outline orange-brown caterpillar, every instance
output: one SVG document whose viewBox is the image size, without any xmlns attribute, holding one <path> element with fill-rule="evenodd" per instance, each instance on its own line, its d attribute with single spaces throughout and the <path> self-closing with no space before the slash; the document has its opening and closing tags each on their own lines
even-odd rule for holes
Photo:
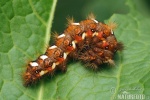
<svg viewBox="0 0 150 100">
<path fill-rule="evenodd" d="M 86 20 L 81 21 L 80 23 L 76 23 L 71 20 L 70 19 L 68 27 L 64 30 L 63 34 L 62 34 L 57 37 L 56 38 L 55 45 L 48 47 L 45 53 L 37 58 L 36 60 L 29 63 L 23 78 L 25 79 L 24 85 L 27 86 L 35 82 L 40 79 L 43 75 L 55 73 L 55 70 L 59 70 L 66 71 L 67 67 L 66 66 L 66 62 L 68 57 L 75 58 L 80 60 L 88 64 L 88 66 L 93 68 L 96 69 L 102 64 L 107 63 L 111 65 L 114 65 L 113 57 L 115 52 L 119 50 L 121 51 L 123 49 L 123 45 L 121 42 L 117 42 L 113 32 L 114 26 L 115 25 L 107 25 L 103 23 L 99 22 L 93 17 L 89 16 Z"/>
</svg>

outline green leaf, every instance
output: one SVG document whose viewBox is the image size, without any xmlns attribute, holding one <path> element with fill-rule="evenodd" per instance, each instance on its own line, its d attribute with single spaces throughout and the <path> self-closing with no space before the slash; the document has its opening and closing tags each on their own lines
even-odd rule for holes
<svg viewBox="0 0 150 100">
<path fill-rule="evenodd" d="M 42 86 L 42 85 L 35 88 L 36 89 L 31 89 L 23 87 L 22 73 L 24 73 L 27 64 L 30 60 L 34 60 L 40 54 L 45 52 L 46 48 L 49 44 L 50 35 L 50 31 L 54 14 L 54 12 L 57 0 L 5 0 L 1 0 L 0 5 L 0 58 L 0 100 L 15 100 L 19 99 L 22 100 L 39 99 L 39 100 L 43 98 L 42 94 L 44 93 L 40 90 Z"/>
<path fill-rule="evenodd" d="M 114 21 L 118 23 L 118 27 L 115 31 L 115 34 L 118 40 L 123 42 L 125 46 L 125 50 L 122 52 L 118 52 L 115 57 L 116 66 L 112 68 L 108 66 L 100 66 L 102 67 L 101 71 L 95 72 L 84 67 L 84 65 L 79 62 L 72 62 L 68 63 L 68 70 L 65 74 L 57 72 L 54 77 L 46 77 L 42 79 L 39 83 L 30 87 L 26 88 L 22 85 L 23 81 L 21 75 L 25 71 L 27 63 L 31 60 L 35 60 L 40 54 L 44 53 L 49 42 L 49 35 L 53 19 L 56 0 L 17 0 L 1 0 L 0 7 L 0 62 L 0 100 L 46 100 L 57 99 L 64 100 L 62 99 L 81 100 L 97 100 L 101 99 L 105 100 L 122 99 L 126 95 L 130 96 L 139 95 L 145 96 L 145 100 L 146 99 L 150 98 L 150 76 L 150 61 L 149 63 L 150 57 L 150 38 L 149 31 L 150 23 L 149 12 L 145 6 L 141 6 L 143 3 L 143 1 L 129 0 L 125 1 L 127 6 L 126 8 L 120 1 L 115 3 L 110 0 L 109 5 L 102 0 L 92 2 L 87 0 L 86 6 L 82 7 L 88 11 L 82 10 L 84 15 L 91 10 L 96 14 L 99 20 L 102 13 L 104 13 L 102 20 L 106 14 L 106 16 L 111 15 L 117 7 L 116 6 L 120 7 L 125 10 L 126 14 L 114 14 L 106 21 Z M 72 7 L 65 6 L 63 10 L 62 8 L 60 12 L 56 10 L 56 17 L 64 16 L 65 11 L 67 11 L 65 7 L 69 10 Z M 58 3 L 58 8 L 62 7 L 60 1 Z M 54 20 L 54 23 L 62 25 L 61 23 Z M 81 4 L 78 0 L 76 4 Z M 106 6 L 98 6 L 98 4 L 104 5 Z M 106 13 L 108 12 L 111 7 L 110 13 Z M 83 6 L 75 6 L 76 8 Z M 121 4 L 123 6 L 117 6 Z M 127 9 L 130 11 L 127 13 Z M 67 15 L 71 15 L 69 12 Z M 67 4 L 67 2 L 63 4 Z M 82 2 L 83 4 L 86 2 Z"/>
</svg>

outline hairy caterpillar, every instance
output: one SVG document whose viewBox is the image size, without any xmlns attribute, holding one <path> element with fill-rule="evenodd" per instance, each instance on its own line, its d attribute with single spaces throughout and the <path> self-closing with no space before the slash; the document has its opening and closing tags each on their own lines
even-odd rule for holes
<svg viewBox="0 0 150 100">
<path fill-rule="evenodd" d="M 97 21 L 94 17 L 90 15 L 87 19 L 82 21 L 76 24 L 73 20 L 69 20 L 69 23 L 67 27 L 62 34 L 56 37 L 55 41 L 55 45 L 48 47 L 45 53 L 37 58 L 35 61 L 31 61 L 28 65 L 26 71 L 23 76 L 24 81 L 24 85 L 27 86 L 35 82 L 40 79 L 43 75 L 50 74 L 54 73 L 57 69 L 58 70 L 66 71 L 67 68 L 66 65 L 68 57 L 74 58 L 82 61 L 88 64 L 89 67 L 96 69 L 103 63 L 107 63 L 114 66 L 114 62 L 113 57 L 116 51 L 120 51 L 123 50 L 123 45 L 122 43 L 117 41 L 114 34 L 113 30 L 115 26 L 114 24 L 108 25 L 105 24 Z"/>
</svg>

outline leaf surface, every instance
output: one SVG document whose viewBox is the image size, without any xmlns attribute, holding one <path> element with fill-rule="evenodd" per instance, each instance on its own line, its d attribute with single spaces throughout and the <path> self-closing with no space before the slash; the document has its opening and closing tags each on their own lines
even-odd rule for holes
<svg viewBox="0 0 150 100">
<path fill-rule="evenodd" d="M 57 0 L 43 0 L 45 1 L 37 0 L 1 0 L 0 7 L 0 39 L 0 100 L 14 100 L 18 99 L 23 100 L 31 100 L 33 99 L 38 100 L 36 99 L 41 100 L 43 97 L 42 93 L 43 94 L 42 90 L 43 85 L 30 89 L 23 87 L 22 83 L 22 73 L 24 73 L 27 64 L 30 60 L 34 60 L 40 54 L 45 52 L 47 45 L 48 47 L 50 36 L 50 31 L 55 8 Z"/>
</svg>

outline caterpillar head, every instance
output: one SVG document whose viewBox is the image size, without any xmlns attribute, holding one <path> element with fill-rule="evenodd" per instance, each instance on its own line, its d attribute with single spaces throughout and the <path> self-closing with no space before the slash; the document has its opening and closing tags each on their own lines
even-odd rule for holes
<svg viewBox="0 0 150 100">
<path fill-rule="evenodd" d="M 27 67 L 27 69 L 23 76 L 24 80 L 24 84 L 25 86 L 29 86 L 31 84 L 36 82 L 40 77 L 41 68 L 39 68 L 39 64 L 36 62 L 30 62 Z"/>
</svg>

